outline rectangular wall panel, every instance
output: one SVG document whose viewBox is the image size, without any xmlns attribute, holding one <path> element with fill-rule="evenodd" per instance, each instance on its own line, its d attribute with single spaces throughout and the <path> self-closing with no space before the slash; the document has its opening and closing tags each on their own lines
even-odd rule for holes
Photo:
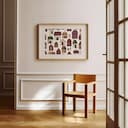
<svg viewBox="0 0 128 128">
<path fill-rule="evenodd" d="M 41 79 L 43 80 L 39 79 L 41 80 L 35 79 L 25 79 L 27 80 L 23 79 L 25 80 L 21 80 L 19 91 L 19 94 L 21 94 L 20 98 L 21 97 L 20 101 L 21 100 L 22 101 L 26 101 L 28 100 L 33 101 L 48 100 L 61 100 L 62 96 L 62 81 L 60 82 L 61 81 L 51 80 L 53 81 L 49 80 L 45 80 Z"/>
<path fill-rule="evenodd" d="M 14 46 L 15 42 L 14 44 L 15 40 L 15 24 L 16 26 L 15 21 L 15 5 L 14 0 L 13 1 L 11 0 L 12 1 L 7 0 L 3 0 L 3 61 L 6 62 L 14 62 Z"/>
<path fill-rule="evenodd" d="M 5 96 L 15 95 L 13 94 L 14 88 L 14 74 L 13 69 L 5 69 L 7 68 L 4 69 L 0 68 L 0 95 Z"/>
<path fill-rule="evenodd" d="M 2 49 L 3 35 L 3 29 L 2 31 L 3 25 L 3 19 L 2 21 L 3 17 L 2 19 L 3 15 L 3 10 L 2 12 L 3 9 L 2 4 L 3 6 L 2 1 L 3 0 L 0 0 L 0 61 L 1 63 L 2 55 Z"/>
<path fill-rule="evenodd" d="M 13 90 L 14 88 L 14 72 L 12 71 L 4 71 L 3 74 L 3 82 L 2 86 L 3 84 L 3 89 L 9 90 Z"/>
</svg>

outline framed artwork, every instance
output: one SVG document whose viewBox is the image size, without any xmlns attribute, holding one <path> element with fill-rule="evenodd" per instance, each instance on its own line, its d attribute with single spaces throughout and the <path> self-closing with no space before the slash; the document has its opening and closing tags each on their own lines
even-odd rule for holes
<svg viewBox="0 0 128 128">
<path fill-rule="evenodd" d="M 87 59 L 88 55 L 88 25 L 86 24 L 38 24 L 38 59 L 47 60 L 83 60 Z"/>
</svg>

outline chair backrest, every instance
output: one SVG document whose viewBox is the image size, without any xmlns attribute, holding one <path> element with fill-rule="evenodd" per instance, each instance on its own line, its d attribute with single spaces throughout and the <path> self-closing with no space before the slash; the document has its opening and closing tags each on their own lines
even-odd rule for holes
<svg viewBox="0 0 128 128">
<path fill-rule="evenodd" d="M 79 83 L 84 83 L 95 82 L 96 80 L 96 75 L 92 74 L 74 74 L 74 80 Z"/>
</svg>

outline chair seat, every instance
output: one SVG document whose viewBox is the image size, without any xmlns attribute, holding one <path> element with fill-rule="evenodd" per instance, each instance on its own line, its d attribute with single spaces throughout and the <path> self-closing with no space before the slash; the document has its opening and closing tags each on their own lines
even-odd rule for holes
<svg viewBox="0 0 128 128">
<path fill-rule="evenodd" d="M 84 92 L 76 91 L 67 91 L 63 94 L 70 97 L 73 97 L 78 96 L 76 97 L 84 98 L 85 96 Z M 88 96 L 91 97 L 92 96 L 96 96 L 96 93 L 90 92 L 88 92 Z"/>
</svg>

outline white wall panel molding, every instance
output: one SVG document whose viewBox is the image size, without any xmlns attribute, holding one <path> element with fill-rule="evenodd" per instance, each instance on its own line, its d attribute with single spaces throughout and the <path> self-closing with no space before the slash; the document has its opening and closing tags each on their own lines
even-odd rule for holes
<svg viewBox="0 0 128 128">
<path fill-rule="evenodd" d="M 49 76 L 54 75 L 60 75 L 64 76 L 69 75 L 73 75 L 73 73 L 69 73 L 61 72 L 17 72 L 17 75 L 25 75 L 23 76 L 30 75 L 45 75 Z"/>
<path fill-rule="evenodd" d="M 61 80 L 57 79 L 29 79 L 25 78 L 27 79 L 20 79 L 20 84 L 19 93 L 20 101 L 25 101 L 32 102 L 39 101 L 37 102 L 44 101 L 54 101 L 61 100 L 62 94 L 63 93 L 59 93 L 57 92 L 62 92 L 62 86 L 61 88 L 62 82 L 65 80 L 59 79 Z M 35 93 L 35 96 L 32 95 Z M 30 92 L 31 89 L 31 94 Z M 29 96 L 28 94 L 29 92 Z"/>
<path fill-rule="evenodd" d="M 3 62 L 7 62 L 5 58 L 5 0 L 1 1 L 3 2 L 3 54 L 2 58 Z"/>
<path fill-rule="evenodd" d="M 13 96 L 14 95 L 13 92 L 2 92 L 1 91 L 0 96 Z"/>
<path fill-rule="evenodd" d="M 8 66 L 4 65 L 2 67 L 0 64 L 0 68 L 3 69 L 14 69 L 14 66 Z"/>
<path fill-rule="evenodd" d="M 53 76 L 60 76 L 58 77 L 62 76 L 67 78 L 68 77 L 72 77 L 73 75 L 73 73 L 68 73 L 60 72 L 62 73 L 58 72 L 53 72 L 55 73 L 51 72 L 52 73 L 48 72 L 50 73 L 35 72 L 19 72 L 18 71 L 17 76 L 44 76 L 48 77 Z M 91 74 L 97 74 L 96 75 L 96 77 L 98 82 L 101 81 L 105 81 L 106 79 L 106 75 L 104 74 L 93 73 Z M 87 73 L 81 73 L 79 74 L 85 74 Z M 87 74 L 90 74 L 92 73 L 89 73 L 88 73 Z"/>
<path fill-rule="evenodd" d="M 15 62 L 14 59 L 7 59 L 6 56 L 6 49 L 9 47 L 6 47 L 6 40 L 8 37 L 6 35 L 6 21 L 7 23 L 6 19 L 7 15 L 6 17 L 7 12 L 6 14 L 6 8 L 7 10 L 6 4 L 10 4 L 5 2 L 10 2 L 6 0 L 4 0 L 2 1 L 3 5 L 3 46 L 2 44 L 3 48 L 2 61 L 2 62 L 7 63 L 11 63 Z M 9 11 L 8 14 L 9 16 Z M 13 38 L 15 37 L 10 37 Z M 7 55 L 9 55 L 8 53 Z M 10 21 L 9 20 L 9 22 L 10 22 Z M 12 56 L 13 56 L 13 55 L 12 54 Z"/>
<path fill-rule="evenodd" d="M 13 90 L 14 89 L 13 85 L 13 78 L 14 80 L 13 76 L 14 72 L 12 71 L 3 71 L 3 76 L 2 74 L 3 78 L 3 85 L 2 83 L 3 90 Z M 12 83 L 9 84 L 9 83 L 6 84 L 6 82 L 12 82 Z M 9 87 L 6 86 L 7 84 L 8 86 Z M 12 86 L 13 87 L 10 86 L 11 84 Z M 11 81 L 9 81 L 9 80 L 10 80 Z"/>
<path fill-rule="evenodd" d="M 62 96 L 62 82 L 66 80 L 71 80 L 72 78 L 72 74 L 61 73 L 61 74 L 52 73 L 47 74 L 49 73 L 43 74 L 43 73 L 41 74 L 18 74 L 17 77 L 16 96 L 16 109 L 27 110 L 35 110 L 42 109 L 40 110 L 60 109 L 61 111 L 62 100 L 61 102 Z M 97 93 L 97 109 L 105 109 L 105 87 L 105 75 L 97 75 Z M 67 109 L 71 109 L 72 108 L 71 105 L 72 103 L 70 99 L 68 99 L 67 102 Z M 80 104 L 79 103 L 81 104 L 84 102 L 80 99 L 79 98 L 78 103 L 78 109 L 82 109 Z M 91 108 L 91 105 L 92 99 L 89 99 L 89 108 Z"/>
</svg>

